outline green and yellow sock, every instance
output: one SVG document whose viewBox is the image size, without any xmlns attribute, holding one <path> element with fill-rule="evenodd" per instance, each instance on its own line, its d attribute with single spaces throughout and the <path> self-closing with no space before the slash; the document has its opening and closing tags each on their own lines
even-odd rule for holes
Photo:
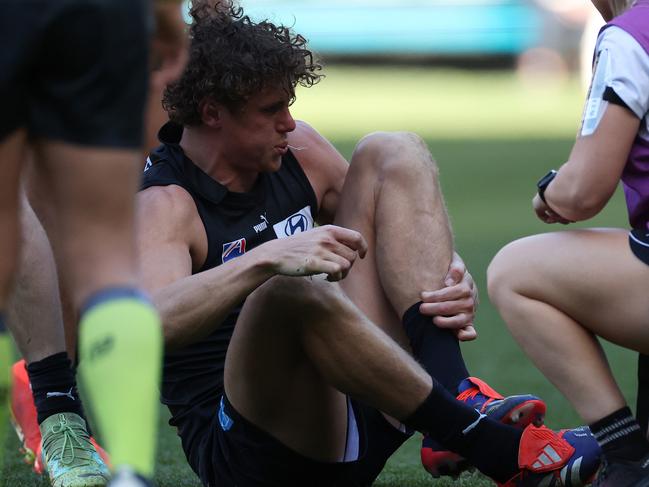
<svg viewBox="0 0 649 487">
<path fill-rule="evenodd" d="M 159 387 L 163 345 L 159 318 L 153 306 L 135 290 L 125 289 L 109 289 L 101 292 L 93 297 L 82 312 L 79 341 L 81 378 L 97 424 L 114 467 L 126 465 L 146 477 L 153 477 L 159 404 Z"/>
</svg>

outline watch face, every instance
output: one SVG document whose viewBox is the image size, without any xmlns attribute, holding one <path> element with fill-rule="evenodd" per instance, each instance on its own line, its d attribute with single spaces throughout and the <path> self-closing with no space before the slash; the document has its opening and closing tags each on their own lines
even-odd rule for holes
<svg viewBox="0 0 649 487">
<path fill-rule="evenodd" d="M 545 189 L 554 178 L 556 176 L 557 172 L 556 170 L 552 170 L 549 172 L 538 181 L 537 185 L 538 189 Z"/>
</svg>

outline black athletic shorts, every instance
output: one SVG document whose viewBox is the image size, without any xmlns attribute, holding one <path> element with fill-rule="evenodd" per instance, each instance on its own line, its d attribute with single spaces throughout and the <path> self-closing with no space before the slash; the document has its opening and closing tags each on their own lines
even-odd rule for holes
<svg viewBox="0 0 649 487">
<path fill-rule="evenodd" d="M 629 234 L 629 244 L 632 251 L 635 256 L 643 262 L 649 266 L 649 231 L 642 229 L 633 229 Z"/>
<path fill-rule="evenodd" d="M 142 146 L 144 109 L 147 90 L 149 34 L 152 28 L 152 19 L 148 0 L 0 0 L 0 103 L 2 110 L 0 121 L 0 140 L 19 128 L 26 128 L 31 138 L 43 138 L 87 146 L 125 148 L 138 148 Z"/>
<path fill-rule="evenodd" d="M 218 412 L 213 411 L 211 424 L 188 456 L 189 461 L 205 486 L 214 487 L 351 487 L 370 486 L 382 470 L 388 459 L 411 435 L 400 431 L 389 423 L 379 411 L 352 400 L 352 405 L 358 431 L 358 460 L 342 463 L 328 463 L 315 461 L 295 452 L 242 417 L 223 396 L 219 403 Z M 196 411 L 196 421 L 201 422 L 205 415 Z"/>
</svg>

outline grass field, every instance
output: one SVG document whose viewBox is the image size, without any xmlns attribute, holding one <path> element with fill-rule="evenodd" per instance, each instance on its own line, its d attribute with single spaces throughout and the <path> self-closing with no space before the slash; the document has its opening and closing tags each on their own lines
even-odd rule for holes
<svg viewBox="0 0 649 487">
<path fill-rule="evenodd" d="M 413 130 L 424 137 L 440 165 L 442 184 L 456 237 L 456 244 L 482 291 L 477 323 L 480 336 L 478 341 L 464 345 L 463 350 L 471 372 L 483 378 L 503 393 L 532 392 L 543 397 L 549 405 L 547 423 L 554 428 L 575 426 L 579 421 L 571 407 L 531 365 L 514 344 L 488 300 L 485 289 L 485 270 L 490 260 L 500 247 L 516 237 L 551 230 L 533 217 L 530 206 L 536 180 L 550 168 L 558 166 L 567 156 L 581 110 L 581 91 L 575 81 L 557 82 L 541 79 L 536 86 L 522 86 L 511 73 L 463 72 L 408 68 L 402 67 L 390 68 L 332 68 L 321 86 L 299 91 L 294 116 L 308 121 L 330 138 L 343 154 L 349 157 L 359 136 L 374 130 Z M 491 486 L 491 482 L 476 474 L 464 475 L 457 484 L 446 480 L 433 481 L 425 475 L 419 465 L 418 438 L 406 444 L 392 459 L 375 485 L 386 487 L 451 486 Z M 158 471 L 159 487 L 197 487 L 201 485 L 186 466 L 174 432 L 164 424 L 164 416 L 161 425 Z M 44 486 L 48 483 L 33 476 L 17 455 L 18 444 L 13 433 L 3 435 L 7 430 L 6 409 L 0 407 L 0 439 L 4 448 L 0 487 Z M 630 401 L 634 405 L 635 355 L 607 345 L 613 369 Z M 621 196 L 617 194 L 606 210 L 590 226 L 626 226 L 626 217 Z"/>
</svg>

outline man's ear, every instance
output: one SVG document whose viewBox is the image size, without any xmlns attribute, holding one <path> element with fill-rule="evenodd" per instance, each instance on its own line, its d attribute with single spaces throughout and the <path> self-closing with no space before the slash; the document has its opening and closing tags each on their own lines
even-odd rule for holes
<svg viewBox="0 0 649 487">
<path fill-rule="evenodd" d="M 214 128 L 220 127 L 222 119 L 222 114 L 224 107 L 216 102 L 210 98 L 205 98 L 199 105 L 199 112 L 201 116 L 202 123 L 207 126 Z"/>
</svg>

